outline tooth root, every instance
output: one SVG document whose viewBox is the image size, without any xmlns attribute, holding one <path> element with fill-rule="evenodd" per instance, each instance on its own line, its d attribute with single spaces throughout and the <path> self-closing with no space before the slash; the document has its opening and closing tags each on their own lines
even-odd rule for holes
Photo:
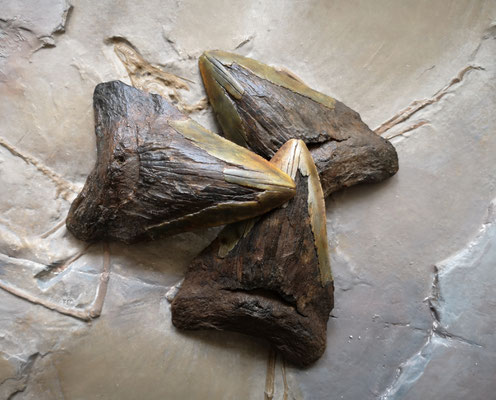
<svg viewBox="0 0 496 400">
<path fill-rule="evenodd" d="M 202 76 L 210 102 L 218 119 L 226 138 L 247 147 L 267 159 L 273 156 L 283 143 L 293 138 L 302 139 L 310 148 L 320 174 L 325 196 L 341 188 L 364 182 L 378 182 L 395 174 L 398 168 L 398 161 L 395 149 L 389 142 L 372 132 L 356 112 L 337 100 L 311 89 L 302 82 L 293 78 L 287 71 L 281 71 L 252 59 L 217 50 L 204 53 L 199 62 Z M 229 86 L 224 84 L 220 75 L 220 68 L 241 88 L 234 93 Z M 220 67 L 214 68 L 213 63 Z"/>
<path fill-rule="evenodd" d="M 116 81 L 99 84 L 95 89 L 94 97 L 97 143 L 97 162 L 82 191 L 71 206 L 67 221 L 67 227 L 77 238 L 88 241 L 103 239 L 119 240 L 127 242 L 211 226 L 221 225 L 260 215 L 284 203 L 295 194 L 294 181 L 286 174 L 259 156 L 207 130 L 185 116 L 158 95 L 149 94 Z"/>
<path fill-rule="evenodd" d="M 305 144 L 300 140 L 292 140 L 283 145 L 270 162 L 293 177 L 296 183 L 296 195 L 282 207 L 256 218 L 227 226 L 215 241 L 194 260 L 190 266 L 181 289 L 171 305 L 173 323 L 176 327 L 186 329 L 220 329 L 231 330 L 263 337 L 269 340 L 287 360 L 300 365 L 307 365 L 319 358 L 325 349 L 327 321 L 333 306 L 333 284 L 328 254 L 324 198 L 315 165 Z"/>
</svg>

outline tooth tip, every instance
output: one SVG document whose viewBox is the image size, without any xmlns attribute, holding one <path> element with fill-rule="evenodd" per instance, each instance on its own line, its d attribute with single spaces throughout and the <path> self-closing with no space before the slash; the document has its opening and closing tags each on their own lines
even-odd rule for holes
<svg viewBox="0 0 496 400">
<path fill-rule="evenodd" d="M 212 63 L 212 60 L 217 60 L 218 57 L 217 56 L 218 51 L 216 50 L 206 50 L 208 51 L 204 51 L 199 58 L 199 63 L 200 65 L 208 62 Z"/>
<path fill-rule="evenodd" d="M 199 58 L 199 63 L 201 64 L 207 61 L 210 56 L 211 51 L 204 51 Z"/>
<path fill-rule="evenodd" d="M 219 64 L 225 66 L 228 64 L 230 64 L 241 57 L 233 53 L 229 53 L 221 50 L 208 50 L 203 52 L 199 59 L 199 65 L 205 65 L 206 63 L 215 64 Z"/>
</svg>

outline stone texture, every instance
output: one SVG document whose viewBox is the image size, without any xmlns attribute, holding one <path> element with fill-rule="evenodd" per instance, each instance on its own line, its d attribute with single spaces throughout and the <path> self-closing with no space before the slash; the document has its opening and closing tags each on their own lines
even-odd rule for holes
<svg viewBox="0 0 496 400">
<path fill-rule="evenodd" d="M 316 90 L 338 98 L 360 114 L 365 123 L 391 140 L 399 153 L 400 171 L 388 181 L 366 187 L 348 188 L 327 200 L 328 235 L 335 282 L 335 307 L 328 325 L 327 350 L 317 363 L 304 371 L 286 365 L 279 357 L 267 368 L 269 351 L 264 343 L 240 334 L 213 332 L 179 333 L 170 322 L 170 306 L 163 296 L 181 280 L 189 263 L 216 237 L 216 229 L 130 246 L 110 244 L 110 280 L 100 317 L 90 323 L 58 313 L 0 289 L 0 360 L 0 367 L 8 380 L 0 382 L 1 397 L 16 393 L 14 399 L 133 399 L 147 394 L 149 399 L 260 399 L 265 391 L 275 398 L 318 399 L 362 399 L 457 398 L 457 392 L 473 399 L 491 399 L 496 383 L 486 375 L 496 368 L 489 331 L 492 305 L 479 296 L 494 282 L 494 269 L 480 268 L 484 279 L 468 280 L 465 295 L 473 299 L 465 304 L 441 305 L 456 312 L 477 309 L 475 334 L 466 337 L 468 322 L 450 322 L 446 330 L 485 347 L 431 337 L 434 319 L 426 298 L 432 296 L 434 269 L 473 242 L 487 218 L 487 208 L 496 196 L 494 164 L 496 148 L 493 82 L 495 78 L 494 2 L 481 1 L 388 1 L 287 2 L 282 0 L 261 3 L 180 0 L 168 2 L 73 2 L 72 12 L 66 13 L 67 3 L 55 0 L 18 2 L 3 0 L 0 15 L 0 249 L 9 261 L 2 257 L 0 281 L 66 311 L 91 311 L 102 273 L 104 249 L 96 245 L 45 287 L 35 277 L 39 268 L 69 259 L 86 248 L 61 227 L 71 201 L 80 190 L 96 159 L 92 99 L 95 84 L 113 79 L 132 82 L 110 38 L 126 38 L 148 62 L 192 81 L 189 91 L 180 90 L 184 103 L 197 104 L 204 96 L 196 61 L 204 50 L 216 48 L 235 52 L 290 69 Z M 430 362 L 399 391 L 400 373 L 416 353 L 433 349 Z M 191 114 L 199 123 L 217 131 L 210 109 Z M 442 292 L 444 278 L 454 281 L 454 273 L 439 278 Z M 46 47 L 46 37 L 52 37 L 53 45 Z"/>
<path fill-rule="evenodd" d="M 433 321 L 428 339 L 422 348 L 402 364 L 395 380 L 382 396 L 383 400 L 399 398 L 413 399 L 432 397 L 447 397 L 451 399 L 484 398 L 491 391 L 494 380 L 494 361 L 496 357 L 496 344 L 494 340 L 494 332 L 496 328 L 496 303 L 491 293 L 496 281 L 494 270 L 496 230 L 496 198 L 489 206 L 488 215 L 476 236 L 462 250 L 436 265 L 431 295 L 429 299 Z M 477 387 L 472 386 L 474 381 L 478 382 Z M 432 378 L 438 381 L 433 386 Z"/>
</svg>

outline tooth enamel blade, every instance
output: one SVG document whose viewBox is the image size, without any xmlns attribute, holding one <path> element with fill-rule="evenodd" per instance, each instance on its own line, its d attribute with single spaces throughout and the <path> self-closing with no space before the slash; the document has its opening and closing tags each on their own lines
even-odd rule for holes
<svg viewBox="0 0 496 400">
<path fill-rule="evenodd" d="M 202 77 L 209 99 L 226 138 L 250 149 L 267 159 L 271 158 L 284 143 L 293 138 L 303 140 L 310 148 L 319 172 L 325 196 L 341 188 L 364 182 L 378 182 L 395 174 L 398 168 L 398 161 L 395 149 L 388 141 L 375 134 L 361 119 L 359 114 L 341 102 L 310 88 L 289 72 L 271 67 L 258 61 L 231 53 L 216 50 L 206 52 L 200 57 L 199 64 Z"/>
<path fill-rule="evenodd" d="M 226 224 L 260 215 L 284 203 L 295 194 L 295 184 L 289 176 L 261 157 L 209 131 L 188 118 L 159 96 L 141 91 L 117 81 L 100 84 L 95 88 L 94 97 L 97 144 L 97 162 L 82 191 L 72 204 L 67 220 L 67 227 L 77 238 L 88 241 L 106 239 L 128 242 L 201 228 Z"/>
<path fill-rule="evenodd" d="M 326 346 L 326 330 L 329 314 L 333 307 L 333 281 L 330 267 L 326 228 L 325 203 L 316 168 L 309 151 L 303 141 L 294 139 L 283 145 L 270 162 L 289 175 L 296 181 L 296 195 L 283 206 L 257 218 L 229 225 L 220 233 L 218 238 L 197 257 L 192 262 L 181 287 L 171 306 L 172 320 L 176 327 L 184 329 L 222 329 L 236 331 L 266 338 L 289 361 L 302 366 L 309 365 L 321 356 Z"/>
</svg>

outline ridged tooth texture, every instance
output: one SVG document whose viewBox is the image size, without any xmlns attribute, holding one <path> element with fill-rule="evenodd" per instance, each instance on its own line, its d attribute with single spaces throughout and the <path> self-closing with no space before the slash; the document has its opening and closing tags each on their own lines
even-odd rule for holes
<svg viewBox="0 0 496 400">
<path fill-rule="evenodd" d="M 285 142 L 292 138 L 301 139 L 309 146 L 320 174 L 325 195 L 341 188 L 364 182 L 377 182 L 393 175 L 398 170 L 398 161 L 395 149 L 388 141 L 375 134 L 361 119 L 359 114 L 337 100 L 313 90 L 287 73 L 266 65 L 255 60 L 230 53 L 216 50 L 206 52 L 200 57 L 199 65 L 208 96 L 225 136 L 236 143 L 251 149 L 258 154 L 266 158 L 271 158 Z"/>
<path fill-rule="evenodd" d="M 97 162 L 82 191 L 71 206 L 67 221 L 68 229 L 77 237 L 83 240 L 111 239 L 129 242 L 162 234 L 173 234 L 188 230 L 234 222 L 264 213 L 290 199 L 295 194 L 294 183 L 290 177 L 257 155 L 207 130 L 186 117 L 158 95 L 148 94 L 118 81 L 100 84 L 95 88 L 94 101 L 97 144 Z"/>
<path fill-rule="evenodd" d="M 320 278 L 323 285 L 333 280 L 331 271 L 327 238 L 326 221 L 325 201 L 317 169 L 308 148 L 302 140 L 297 140 L 293 139 L 284 144 L 272 159 L 271 162 L 285 172 L 294 179 L 299 179 L 298 174 L 307 179 L 306 183 L 308 195 L 307 210 L 319 261 Z"/>
<path fill-rule="evenodd" d="M 215 241 L 192 262 L 181 288 L 172 304 L 172 320 L 176 327 L 187 329 L 227 329 L 263 337 L 269 340 L 286 359 L 298 365 L 307 365 L 319 358 L 325 349 L 327 320 L 333 307 L 333 283 L 330 268 L 325 221 L 325 204 L 316 169 L 308 149 L 301 140 L 291 140 L 278 151 L 270 162 L 295 179 L 297 195 L 283 206 L 259 217 L 227 226 Z"/>
</svg>

